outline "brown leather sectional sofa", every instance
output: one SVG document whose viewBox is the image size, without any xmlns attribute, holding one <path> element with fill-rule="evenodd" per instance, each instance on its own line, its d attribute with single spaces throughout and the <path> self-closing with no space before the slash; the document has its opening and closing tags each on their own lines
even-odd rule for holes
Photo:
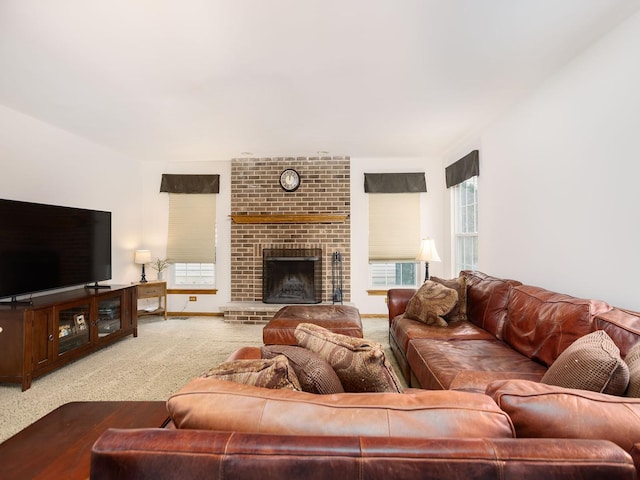
<svg viewBox="0 0 640 480">
<path fill-rule="evenodd" d="M 539 382 L 549 365 L 576 339 L 596 329 L 603 329 L 615 340 L 623 356 L 640 337 L 640 317 L 596 301 L 582 300 L 474 272 L 464 272 L 468 293 L 468 319 L 445 328 L 427 325 L 405 318 L 402 314 L 413 290 L 389 291 L 390 343 L 404 375 L 412 386 L 403 393 L 346 393 L 322 395 L 286 390 L 272 390 L 208 378 L 195 379 L 169 399 L 168 408 L 174 421 L 172 429 L 108 430 L 93 447 L 91 479 L 176 478 L 357 478 L 510 479 L 533 478 L 618 478 L 635 479 L 640 461 L 640 400 L 543 384 Z M 260 358 L 260 349 L 248 347 L 237 351 L 233 358 Z"/>
<path fill-rule="evenodd" d="M 599 329 L 608 333 L 620 350 L 620 354 L 623 358 L 633 345 L 640 340 L 640 314 L 614 308 L 602 301 L 577 298 L 532 286 L 524 285 L 517 281 L 497 278 L 476 271 L 463 271 L 467 289 L 467 320 L 452 323 L 446 328 L 423 324 L 404 315 L 405 309 L 415 290 L 409 289 L 393 289 L 388 291 L 388 303 L 390 327 L 390 346 L 400 366 L 401 373 L 413 387 L 432 389 L 457 389 L 484 392 L 488 384 L 495 380 L 511 379 L 541 380 L 547 369 L 569 345 L 579 338 Z"/>
</svg>

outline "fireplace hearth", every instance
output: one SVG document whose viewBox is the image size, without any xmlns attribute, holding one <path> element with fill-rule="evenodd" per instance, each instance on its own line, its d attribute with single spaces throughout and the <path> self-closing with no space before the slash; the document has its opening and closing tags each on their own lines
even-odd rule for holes
<svg viewBox="0 0 640 480">
<path fill-rule="evenodd" d="M 263 249 L 263 286 L 262 299 L 263 303 L 302 304 L 320 303 L 322 299 L 322 250 L 315 248 L 306 249 L 290 248 Z"/>
</svg>

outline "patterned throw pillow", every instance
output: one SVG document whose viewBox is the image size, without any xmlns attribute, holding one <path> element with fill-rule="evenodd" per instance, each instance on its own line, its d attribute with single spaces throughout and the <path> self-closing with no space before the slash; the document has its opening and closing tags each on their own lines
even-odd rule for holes
<svg viewBox="0 0 640 480">
<path fill-rule="evenodd" d="M 212 377 L 237 383 L 244 384 L 273 389 L 288 389 L 301 391 L 301 387 L 297 378 L 286 357 L 281 354 L 270 359 L 238 360 L 226 362 L 210 369 L 201 375 L 201 377 Z"/>
<path fill-rule="evenodd" d="M 458 295 L 457 291 L 434 281 L 428 280 L 423 284 L 409 301 L 405 311 L 405 316 L 411 319 L 423 322 L 429 325 L 435 325 L 444 327 L 449 326 L 443 316 L 451 312 L 458 300 Z"/>
<path fill-rule="evenodd" d="M 391 365 L 386 358 L 383 347 L 380 343 L 334 333 L 322 327 L 307 323 L 302 323 L 297 326 L 294 334 L 299 346 L 313 351 L 330 364 L 340 380 L 345 392 L 403 392 L 403 388 Z"/>
<path fill-rule="evenodd" d="M 587 390 L 615 395 L 623 395 L 629 382 L 629 370 L 625 362 L 621 359 L 619 350 L 611 338 L 602 330 L 598 330 L 582 337 L 572 343 L 553 363 L 542 378 L 541 383 L 569 388 Z"/>
<path fill-rule="evenodd" d="M 466 277 L 462 276 L 448 280 L 432 276 L 431 275 L 430 280 L 441 284 L 456 291 L 458 295 L 458 300 L 451 311 L 445 315 L 445 320 L 452 322 L 467 320 L 467 292 Z"/>
<path fill-rule="evenodd" d="M 636 398 L 640 397 L 640 342 L 638 342 L 629 350 L 624 360 L 629 369 L 629 383 L 626 394 L 627 397 L 632 397 Z"/>
<path fill-rule="evenodd" d="M 331 366 L 317 354 L 311 351 L 301 347 L 288 345 L 269 345 L 261 347 L 262 358 L 273 358 L 279 355 L 286 356 L 298 379 L 302 390 L 306 392 L 320 394 L 332 394 L 345 392 L 337 375 Z"/>
</svg>

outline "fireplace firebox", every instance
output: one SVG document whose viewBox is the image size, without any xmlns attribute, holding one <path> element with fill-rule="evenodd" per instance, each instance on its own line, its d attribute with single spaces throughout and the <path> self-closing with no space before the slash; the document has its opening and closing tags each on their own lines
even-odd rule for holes
<svg viewBox="0 0 640 480">
<path fill-rule="evenodd" d="M 322 299 L 322 250 L 315 248 L 304 249 L 292 248 L 277 248 L 273 249 L 263 249 L 263 285 L 262 299 L 263 303 L 304 304 L 320 303 Z"/>
</svg>

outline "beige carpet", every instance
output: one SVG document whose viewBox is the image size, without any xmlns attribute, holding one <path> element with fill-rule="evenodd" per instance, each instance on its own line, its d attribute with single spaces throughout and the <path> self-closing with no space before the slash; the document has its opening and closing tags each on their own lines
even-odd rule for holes
<svg viewBox="0 0 640 480">
<path fill-rule="evenodd" d="M 229 324 L 217 317 L 203 317 L 171 318 L 165 322 L 161 317 L 147 317 L 140 322 L 138 338 L 129 337 L 113 345 L 33 381 L 30 389 L 23 392 L 18 384 L 0 384 L 0 443 L 62 404 L 74 401 L 110 400 L 165 400 L 192 378 L 223 361 L 240 346 L 258 346 L 262 344 L 262 325 L 247 325 Z M 364 337 L 385 344 L 388 357 L 395 366 L 393 356 L 388 348 L 388 320 L 379 318 L 363 319 Z"/>
</svg>

